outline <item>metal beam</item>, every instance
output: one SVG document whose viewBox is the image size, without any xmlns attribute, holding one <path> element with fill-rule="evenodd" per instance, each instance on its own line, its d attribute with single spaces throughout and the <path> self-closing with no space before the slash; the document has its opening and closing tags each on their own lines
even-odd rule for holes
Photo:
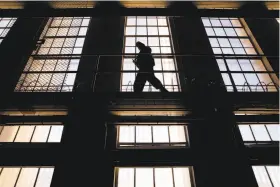
<svg viewBox="0 0 280 187">
<path fill-rule="evenodd" d="M 128 8 L 120 7 L 116 9 L 104 8 L 80 8 L 72 9 L 74 8 L 64 9 L 55 9 L 51 8 L 41 9 L 40 8 L 36 9 L 34 8 L 32 11 L 24 9 L 0 9 L 0 17 L 56 17 L 79 16 L 88 16 L 92 17 L 107 16 L 111 17 L 112 16 L 173 16 L 185 16 L 191 18 L 192 14 L 197 14 L 202 17 L 232 17 L 255 18 L 279 18 L 279 10 L 270 10 L 266 12 L 259 12 L 256 15 L 255 11 L 249 11 L 237 9 L 199 9 L 195 11 L 187 11 L 183 9 L 167 8 Z"/>
</svg>

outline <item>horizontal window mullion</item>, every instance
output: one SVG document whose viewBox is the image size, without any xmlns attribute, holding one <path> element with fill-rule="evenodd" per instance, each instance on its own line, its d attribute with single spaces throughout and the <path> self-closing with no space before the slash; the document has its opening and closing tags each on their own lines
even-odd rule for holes
<svg viewBox="0 0 280 187">
<path fill-rule="evenodd" d="M 44 36 L 44 38 L 56 39 L 57 38 L 85 38 L 85 35 L 80 35 L 82 36 L 78 35 L 73 35 L 75 36 Z"/>
<path fill-rule="evenodd" d="M 23 71 L 24 74 L 45 74 L 49 73 L 53 74 L 62 73 L 76 73 L 79 71 Z"/>
</svg>

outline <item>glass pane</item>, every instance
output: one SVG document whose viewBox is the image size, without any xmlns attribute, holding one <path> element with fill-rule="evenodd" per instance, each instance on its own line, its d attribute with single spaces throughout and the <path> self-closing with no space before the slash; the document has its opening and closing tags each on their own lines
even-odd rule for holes
<svg viewBox="0 0 280 187">
<path fill-rule="evenodd" d="M 171 43 L 169 37 L 160 37 L 160 45 L 163 46 L 171 46 Z"/>
<path fill-rule="evenodd" d="M 159 46 L 159 37 L 149 37 L 148 40 L 148 45 L 151 46 Z"/>
<path fill-rule="evenodd" d="M 174 60 L 172 59 L 165 58 L 163 59 L 162 60 L 162 66 L 164 71 L 175 71 Z"/>
<path fill-rule="evenodd" d="M 214 30 L 216 34 L 216 36 L 226 36 L 225 32 L 224 32 L 223 28 L 214 28 Z"/>
<path fill-rule="evenodd" d="M 148 27 L 148 35 L 158 35 L 158 31 L 157 27 Z"/>
<path fill-rule="evenodd" d="M 237 36 L 233 28 L 224 28 L 225 31 L 227 36 Z"/>
<path fill-rule="evenodd" d="M 249 55 L 253 55 L 257 54 L 254 48 L 245 48 L 246 53 Z"/>
<path fill-rule="evenodd" d="M 266 69 L 263 64 L 261 60 L 251 60 L 251 62 L 256 72 L 257 71 L 266 71 Z"/>
<path fill-rule="evenodd" d="M 147 142 L 145 143 L 150 143 L 152 142 L 151 127 L 152 126 L 136 126 L 136 142 L 138 143 L 142 143 Z"/>
<path fill-rule="evenodd" d="M 216 38 L 209 38 L 211 46 L 214 47 L 219 47 L 219 44 Z"/>
<path fill-rule="evenodd" d="M 236 85 L 241 86 L 246 85 L 246 81 L 243 75 L 244 74 L 238 73 L 232 73 L 232 76 L 234 81 Z"/>
<path fill-rule="evenodd" d="M 125 46 L 135 46 L 136 41 L 135 37 L 125 37 Z"/>
<path fill-rule="evenodd" d="M 256 141 L 270 141 L 270 138 L 266 129 L 264 125 L 251 125 L 252 130 L 254 135 L 256 139 Z"/>
<path fill-rule="evenodd" d="M 147 21 L 148 25 L 155 26 L 157 25 L 157 21 L 156 17 L 148 17 Z"/>
<path fill-rule="evenodd" d="M 239 20 L 237 19 L 233 19 L 235 18 L 231 19 L 231 22 L 234 27 L 241 27 L 242 26 Z"/>
<path fill-rule="evenodd" d="M 156 143 L 167 143 L 169 142 L 168 131 L 168 126 L 155 126 L 151 127 L 153 128 L 153 141 Z"/>
<path fill-rule="evenodd" d="M 137 25 L 140 26 L 145 26 L 146 24 L 146 17 L 139 17 L 138 15 L 137 20 Z"/>
<path fill-rule="evenodd" d="M 232 26 L 230 21 L 228 20 L 230 19 L 224 19 L 220 20 L 222 24 L 222 26 L 227 27 L 231 27 Z"/>
<path fill-rule="evenodd" d="M 243 141 L 255 141 L 253 135 L 249 126 L 250 125 L 240 125 L 238 126 L 242 137 Z"/>
<path fill-rule="evenodd" d="M 217 61 L 220 71 L 227 71 L 226 64 L 225 66 L 224 60 L 220 59 L 215 60 Z"/>
<path fill-rule="evenodd" d="M 137 31 L 136 34 L 139 35 L 147 35 L 147 28 L 145 27 L 137 27 Z"/>
<path fill-rule="evenodd" d="M 135 187 L 154 187 L 153 184 L 153 169 L 151 168 L 136 168 L 136 176 Z"/>
<path fill-rule="evenodd" d="M 169 35 L 169 32 L 168 27 L 161 27 L 157 28 L 159 29 L 159 35 Z"/>
<path fill-rule="evenodd" d="M 64 85 L 69 85 L 67 86 L 71 85 L 74 85 L 76 74 L 77 73 L 67 73 L 64 81 Z"/>
<path fill-rule="evenodd" d="M 63 130 L 63 126 L 52 126 L 51 129 L 50 134 L 48 140 L 48 142 L 60 142 L 61 140 Z"/>
<path fill-rule="evenodd" d="M 158 25 L 161 26 L 167 26 L 167 20 L 165 19 L 158 19 Z"/>
<path fill-rule="evenodd" d="M 278 125 L 274 124 L 276 125 L 268 124 L 270 125 L 266 125 L 267 128 L 271 138 L 272 138 L 273 141 L 279 141 L 280 139 L 279 125 L 277 124 Z"/>
<path fill-rule="evenodd" d="M 136 18 L 134 17 L 129 17 L 131 16 L 127 17 L 127 21 L 126 24 L 129 25 L 134 25 L 132 26 L 136 25 Z"/>
<path fill-rule="evenodd" d="M 280 176 L 279 178 L 280 174 L 280 170 L 279 166 L 266 166 L 266 167 L 268 171 L 268 173 L 271 179 L 274 186 L 275 187 L 280 187 Z"/>
<path fill-rule="evenodd" d="M 237 60 L 235 59 L 227 59 L 226 61 L 230 71 L 241 71 L 240 67 Z"/>
<path fill-rule="evenodd" d="M 240 39 L 241 42 L 244 47 L 253 47 L 252 44 L 249 39 Z"/>
<path fill-rule="evenodd" d="M 120 187 L 134 187 L 134 168 L 119 168 L 118 177 L 118 182 L 117 186 Z"/>
<path fill-rule="evenodd" d="M 171 125 L 173 126 L 169 126 L 170 140 L 171 143 L 176 142 L 186 142 L 185 131 L 185 127 L 183 126 L 175 126 Z"/>
<path fill-rule="evenodd" d="M 229 40 L 232 47 L 242 47 L 241 43 L 240 43 L 239 39 L 234 39 L 230 38 Z"/>
<path fill-rule="evenodd" d="M 202 18 L 202 23 L 203 21 L 204 26 L 211 26 L 211 24 L 208 18 Z"/>
<path fill-rule="evenodd" d="M 221 22 L 217 19 L 210 19 L 211 23 L 213 27 L 217 26 L 221 26 Z"/>
<path fill-rule="evenodd" d="M 38 170 L 38 168 L 22 168 L 16 187 L 33 187 L 34 185 Z"/>
<path fill-rule="evenodd" d="M 45 142 L 47 141 L 48 133 L 49 135 L 50 126 L 36 126 L 34 134 L 32 138 L 32 142 Z"/>
<path fill-rule="evenodd" d="M 119 126 L 119 143 L 133 143 L 135 140 L 135 126 Z"/>
<path fill-rule="evenodd" d="M 135 35 L 136 34 L 136 30 L 135 27 L 126 27 L 126 31 L 125 34 L 128 35 Z"/>
<path fill-rule="evenodd" d="M 5 126 L 1 133 L 0 138 L 0 142 L 13 142 L 16 134 L 18 130 L 19 126 Z"/>
<path fill-rule="evenodd" d="M 173 168 L 155 168 L 155 187 L 173 187 L 172 169 Z"/>
<path fill-rule="evenodd" d="M 267 173 L 264 167 L 265 166 L 254 166 L 252 167 L 258 184 L 258 187 L 272 187 L 272 185 L 270 181 Z"/>
<path fill-rule="evenodd" d="M 221 47 L 231 47 L 228 39 L 222 38 L 218 38 L 219 43 Z"/>
<path fill-rule="evenodd" d="M 20 126 L 19 131 L 15 140 L 15 142 L 30 142 L 30 140 L 32 136 L 35 126 Z"/>
<path fill-rule="evenodd" d="M 75 45 L 75 47 L 83 47 L 85 39 L 86 38 L 77 38 Z"/>
<path fill-rule="evenodd" d="M 35 187 L 50 187 L 53 174 L 54 168 L 40 168 L 39 174 L 37 179 Z"/>
<path fill-rule="evenodd" d="M 238 36 L 247 36 L 247 35 L 244 29 L 242 28 L 235 28 L 235 30 Z"/>
<path fill-rule="evenodd" d="M 192 187 L 191 183 L 190 172 L 189 173 L 189 168 L 181 168 L 177 167 L 179 168 L 173 168 L 174 178 L 175 187 Z"/>
<path fill-rule="evenodd" d="M 81 29 L 80 27 L 79 34 L 77 35 L 81 36 L 85 36 L 87 32 L 87 27 L 82 27 Z"/>
<path fill-rule="evenodd" d="M 215 36 L 214 30 L 211 28 L 205 28 L 206 30 L 207 35 L 210 36 Z"/>
<path fill-rule="evenodd" d="M 242 69 L 242 71 L 254 71 L 254 70 L 249 60 L 247 60 L 239 59 L 238 61 Z"/>
<path fill-rule="evenodd" d="M 0 186 L 3 187 L 14 187 L 15 184 L 19 173 L 20 172 L 20 168 L 9 168 L 5 167 L 7 168 L 3 168 L 3 170 L 0 176 Z"/>
</svg>

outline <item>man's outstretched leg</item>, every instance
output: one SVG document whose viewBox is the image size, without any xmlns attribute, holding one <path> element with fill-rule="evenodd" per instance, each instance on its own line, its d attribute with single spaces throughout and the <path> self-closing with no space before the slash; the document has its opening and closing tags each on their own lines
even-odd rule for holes
<svg viewBox="0 0 280 187">
<path fill-rule="evenodd" d="M 157 89 L 160 89 L 161 92 L 167 92 L 169 91 L 165 88 L 157 77 L 155 77 L 154 73 L 150 73 L 148 77 L 147 78 L 147 79 L 152 85 L 153 86 Z"/>
<path fill-rule="evenodd" d="M 146 77 L 148 76 L 144 73 L 138 73 L 136 76 L 135 81 L 133 86 L 134 88 L 134 92 L 139 93 L 143 91 L 144 86 L 146 82 Z"/>
</svg>

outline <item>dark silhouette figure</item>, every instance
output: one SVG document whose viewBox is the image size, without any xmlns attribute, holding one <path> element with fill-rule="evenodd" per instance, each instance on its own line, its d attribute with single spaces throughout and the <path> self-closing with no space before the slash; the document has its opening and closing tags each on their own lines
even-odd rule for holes
<svg viewBox="0 0 280 187">
<path fill-rule="evenodd" d="M 160 89 L 161 92 L 168 92 L 164 87 L 160 81 L 155 77 L 154 72 L 153 66 L 155 65 L 154 59 L 151 54 L 151 48 L 138 41 L 137 43 L 136 41 L 136 47 L 138 47 L 139 51 L 140 51 L 138 55 L 135 60 L 132 61 L 136 64 L 135 65 L 139 68 L 139 70 L 134 83 L 134 92 L 142 92 L 146 81 L 150 82 L 152 86 L 153 86 L 157 89 Z"/>
</svg>

